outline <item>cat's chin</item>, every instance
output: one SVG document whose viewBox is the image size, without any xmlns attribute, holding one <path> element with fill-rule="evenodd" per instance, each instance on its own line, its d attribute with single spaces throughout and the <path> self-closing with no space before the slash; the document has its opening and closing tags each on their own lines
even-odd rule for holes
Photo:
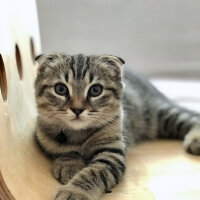
<svg viewBox="0 0 200 200">
<path fill-rule="evenodd" d="M 77 130 L 89 128 L 89 125 L 85 120 L 77 118 L 73 118 L 75 119 L 70 120 L 70 124 L 67 125 L 72 129 Z"/>
</svg>

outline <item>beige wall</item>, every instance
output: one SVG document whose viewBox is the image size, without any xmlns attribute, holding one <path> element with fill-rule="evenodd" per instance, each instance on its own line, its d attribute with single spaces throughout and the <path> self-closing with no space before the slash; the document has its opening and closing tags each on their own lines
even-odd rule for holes
<svg viewBox="0 0 200 200">
<path fill-rule="evenodd" d="M 200 0 L 56 0 L 38 0 L 38 5 L 40 24 L 42 44 L 44 52 L 55 51 L 60 51 L 72 54 L 76 53 L 97 54 L 107 53 L 117 55 L 123 57 L 130 66 L 136 70 L 148 75 L 167 75 L 200 77 Z"/>
</svg>

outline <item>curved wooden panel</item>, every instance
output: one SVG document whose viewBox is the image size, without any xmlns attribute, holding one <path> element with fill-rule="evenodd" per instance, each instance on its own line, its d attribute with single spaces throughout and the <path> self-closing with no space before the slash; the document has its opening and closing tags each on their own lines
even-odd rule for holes
<svg viewBox="0 0 200 200">
<path fill-rule="evenodd" d="M 200 158 L 197 156 L 191 155 L 185 152 L 183 148 L 182 142 L 170 140 L 171 141 L 161 140 L 160 141 L 148 142 L 130 148 L 128 152 L 127 161 L 128 166 L 126 174 L 123 181 L 115 188 L 111 194 L 106 194 L 103 200 L 108 200 L 112 199 L 119 200 L 179 200 L 198 200 L 200 197 L 200 189 L 199 191 L 200 183 Z"/>
<path fill-rule="evenodd" d="M 9 190 L 2 176 L 1 171 L 0 173 L 0 199 L 5 200 L 15 200 L 15 199 Z"/>
</svg>

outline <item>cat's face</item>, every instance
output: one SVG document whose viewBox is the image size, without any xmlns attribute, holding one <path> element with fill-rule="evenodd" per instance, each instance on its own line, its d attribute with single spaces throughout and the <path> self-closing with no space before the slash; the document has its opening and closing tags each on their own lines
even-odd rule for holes
<svg viewBox="0 0 200 200">
<path fill-rule="evenodd" d="M 89 56 L 79 55 L 71 56 L 60 54 L 48 54 L 46 55 L 42 55 L 38 60 L 38 74 L 35 83 L 35 89 L 37 106 L 39 115 L 42 119 L 59 126 L 59 125 L 63 128 L 68 128 L 77 130 L 102 126 L 110 121 L 118 115 L 119 111 L 122 88 L 121 77 L 121 66 L 124 62 L 117 57 L 105 55 L 106 56 Z"/>
</svg>

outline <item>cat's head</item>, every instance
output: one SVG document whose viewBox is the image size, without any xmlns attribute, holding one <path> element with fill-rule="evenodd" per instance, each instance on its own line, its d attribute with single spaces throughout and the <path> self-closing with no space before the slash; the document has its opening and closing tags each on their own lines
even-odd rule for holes
<svg viewBox="0 0 200 200">
<path fill-rule="evenodd" d="M 38 66 L 37 77 L 35 83 L 35 93 L 39 116 L 50 123 L 61 125 L 62 128 L 68 128 L 76 130 L 97 127 L 99 127 L 109 122 L 119 114 L 121 93 L 122 93 L 121 71 L 121 67 L 124 63 L 124 61 L 117 57 L 109 55 L 97 56 L 86 56 L 81 54 L 72 56 L 55 53 L 43 55 L 37 58 Z"/>
</svg>

